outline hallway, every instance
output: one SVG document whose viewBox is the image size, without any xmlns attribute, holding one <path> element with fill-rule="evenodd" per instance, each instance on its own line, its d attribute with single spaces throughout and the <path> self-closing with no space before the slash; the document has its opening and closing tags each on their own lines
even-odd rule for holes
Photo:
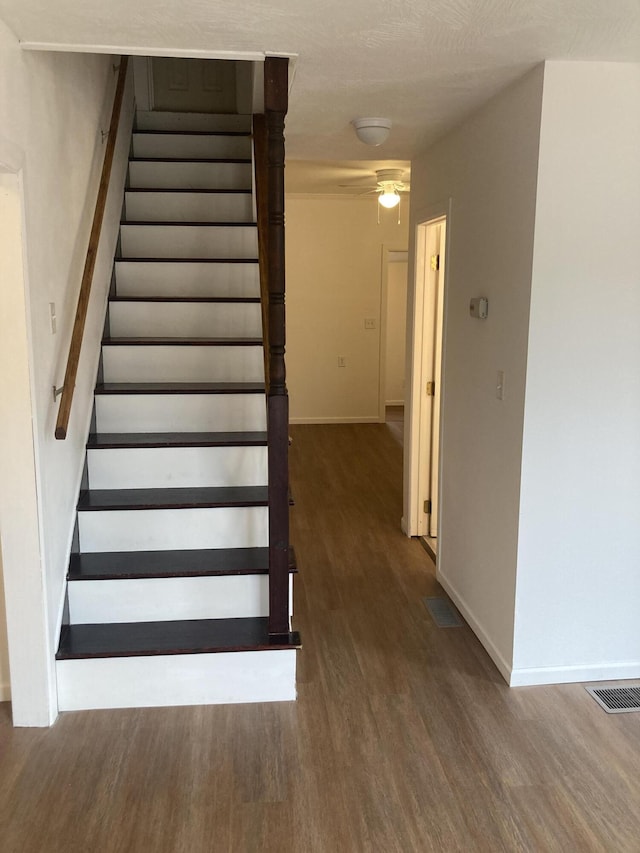
<svg viewBox="0 0 640 853">
<path fill-rule="evenodd" d="M 421 598 L 440 593 L 433 566 L 421 545 L 400 533 L 402 449 L 385 425 L 292 426 L 292 539 L 298 554 L 294 620 L 304 642 L 298 660 L 298 703 L 64 713 L 51 730 L 12 730 L 8 705 L 0 706 L 0 833 L 2 853 L 148 853 L 377 853 L 439 851 L 637 851 L 640 834 L 638 762 L 640 758 L 640 714 L 607 716 L 579 685 L 509 690 L 469 628 L 439 629 L 433 624 Z"/>
</svg>

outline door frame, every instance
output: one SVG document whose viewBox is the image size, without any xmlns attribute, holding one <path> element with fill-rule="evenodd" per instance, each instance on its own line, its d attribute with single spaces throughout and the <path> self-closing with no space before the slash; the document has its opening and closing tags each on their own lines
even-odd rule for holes
<svg viewBox="0 0 640 853">
<path fill-rule="evenodd" d="M 381 275 L 380 308 L 379 314 L 380 318 L 379 349 L 379 401 L 378 412 L 379 422 L 384 423 L 386 419 L 386 381 L 387 314 L 389 265 L 392 263 L 409 262 L 409 252 L 407 248 L 399 248 L 383 243 L 381 261 L 382 266 Z M 407 281 L 407 300 L 409 295 Z"/>
<path fill-rule="evenodd" d="M 425 327 L 425 273 L 428 262 L 426 239 L 427 226 L 442 220 L 446 220 L 444 254 L 445 258 L 443 283 L 442 334 L 439 429 L 438 488 L 438 534 L 440 533 L 443 504 L 443 462 L 445 441 L 446 357 L 446 337 L 448 306 L 448 265 L 445 260 L 450 256 L 451 226 L 451 199 L 417 211 L 412 218 L 408 303 L 408 327 L 407 360 L 408 392 L 405 408 L 405 444 L 404 485 L 402 530 L 408 537 L 425 535 L 421 523 L 423 516 L 420 491 L 422 481 L 420 471 L 421 447 L 424 448 L 425 432 L 430 433 L 431 426 L 423 423 L 423 399 L 427 389 L 422 387 L 424 358 L 426 349 L 433 348 L 433 334 L 429 340 Z M 438 554 L 441 559 L 442 544 L 439 539 Z"/>
<path fill-rule="evenodd" d="M 42 518 L 40 469 L 35 432 L 37 422 L 34 393 L 28 269 L 26 245 L 25 200 L 22 153 L 0 139 L 0 173 L 6 198 L 7 219 L 15 251 L 5 253 L 6 268 L 0 317 L 0 354 L 5 365 L 9 365 L 3 407 L 4 440 L 0 446 L 0 491 L 0 541 L 6 606 L 12 711 L 14 726 L 49 726 L 57 716 L 54 658 L 47 618 L 47 592 L 42 540 Z"/>
</svg>

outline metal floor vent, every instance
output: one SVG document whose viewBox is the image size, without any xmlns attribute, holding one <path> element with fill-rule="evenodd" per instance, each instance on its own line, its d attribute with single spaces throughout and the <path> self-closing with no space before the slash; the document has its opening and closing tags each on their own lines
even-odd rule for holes
<svg viewBox="0 0 640 853">
<path fill-rule="evenodd" d="M 640 684 L 629 685 L 614 687 L 606 685 L 599 685 L 592 687 L 587 687 L 586 689 L 608 714 L 623 713 L 635 711 L 640 711 Z"/>
<path fill-rule="evenodd" d="M 425 597 L 423 600 L 433 620 L 438 627 L 446 628 L 451 627 L 461 627 L 464 623 L 452 605 L 447 599 L 440 597 Z"/>
</svg>

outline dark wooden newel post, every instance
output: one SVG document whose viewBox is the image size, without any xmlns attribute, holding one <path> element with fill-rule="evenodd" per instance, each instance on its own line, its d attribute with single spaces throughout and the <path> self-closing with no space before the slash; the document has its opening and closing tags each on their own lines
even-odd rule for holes
<svg viewBox="0 0 640 853">
<path fill-rule="evenodd" d="M 267 181 L 269 214 L 268 219 L 269 355 L 269 375 L 267 405 L 268 434 L 269 520 L 269 632 L 271 636 L 289 635 L 289 498 L 288 475 L 288 400 L 285 365 L 285 259 L 284 198 L 284 121 L 288 105 L 288 58 L 268 57 L 265 61 L 265 112 L 267 139 L 268 177 Z"/>
</svg>

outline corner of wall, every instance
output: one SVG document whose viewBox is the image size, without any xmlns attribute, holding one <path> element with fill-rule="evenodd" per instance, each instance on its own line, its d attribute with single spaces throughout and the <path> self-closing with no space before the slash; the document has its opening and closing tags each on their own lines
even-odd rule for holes
<svg viewBox="0 0 640 853">
<path fill-rule="evenodd" d="M 447 226 L 442 417 L 439 576 L 507 681 L 510 677 L 514 635 L 518 518 L 527 352 L 542 95 L 545 66 L 538 66 L 501 92 L 417 160 L 412 167 L 411 228 L 413 233 L 424 212 L 433 210 L 443 200 L 452 199 Z M 482 323 L 469 317 L 469 300 L 477 295 L 489 298 L 490 317 Z M 507 393 L 502 400 L 495 395 L 498 370 L 506 374 Z M 409 312 L 416 312 L 415 293 Z"/>
</svg>

